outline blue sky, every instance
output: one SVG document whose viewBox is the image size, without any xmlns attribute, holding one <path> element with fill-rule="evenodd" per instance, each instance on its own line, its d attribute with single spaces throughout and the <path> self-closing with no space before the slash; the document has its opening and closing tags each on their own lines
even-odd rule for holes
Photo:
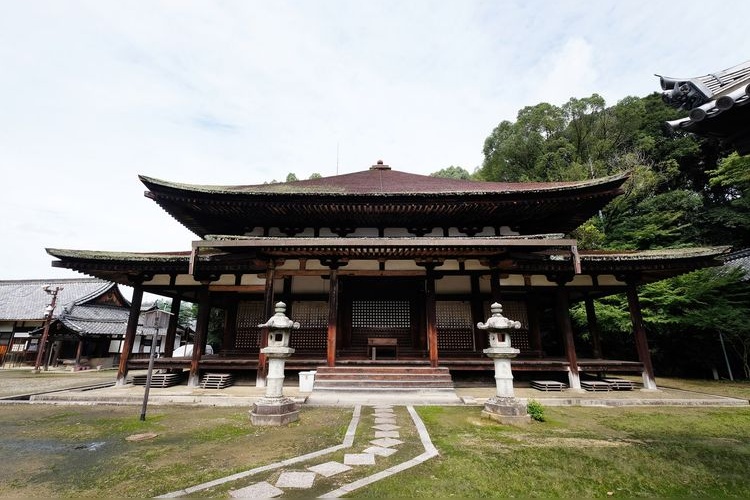
<svg viewBox="0 0 750 500">
<path fill-rule="evenodd" d="M 304 179 L 314 172 L 332 175 L 366 169 L 380 158 L 397 170 L 427 174 L 454 164 L 472 170 L 482 163 L 482 142 L 501 120 L 513 120 L 519 108 L 545 101 L 556 104 L 597 92 L 611 105 L 628 95 L 643 96 L 659 89 L 657 73 L 684 78 L 727 68 L 750 58 L 746 19 L 750 18 L 750 1 L 697 2 L 611 1 L 272 1 L 0 1 L 0 174 L 4 193 L 0 200 L 0 279 L 74 277 L 78 274 L 52 268 L 44 247 L 139 251 L 188 249 L 193 236 L 144 196 L 137 174 L 177 181 L 206 184 L 252 184 L 284 178 L 289 171 Z"/>
</svg>

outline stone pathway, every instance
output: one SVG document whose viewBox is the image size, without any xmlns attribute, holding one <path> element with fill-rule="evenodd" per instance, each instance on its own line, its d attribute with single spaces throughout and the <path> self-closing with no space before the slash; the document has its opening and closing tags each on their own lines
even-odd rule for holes
<svg viewBox="0 0 750 500">
<path fill-rule="evenodd" d="M 388 457 L 398 451 L 398 446 L 404 443 L 400 438 L 400 426 L 396 425 L 396 416 L 391 406 L 374 406 L 374 437 L 360 453 L 345 453 L 342 461 L 329 461 L 308 466 L 304 462 L 313 463 L 320 457 L 343 449 L 352 447 L 355 433 L 361 416 L 361 407 L 357 405 L 344 441 L 340 445 L 254 469 L 175 492 L 170 493 L 156 498 L 173 498 L 196 492 L 254 475 L 282 468 L 281 474 L 274 474 L 267 480 L 254 483 L 248 486 L 230 491 L 229 498 L 273 498 L 283 496 L 286 489 L 298 491 L 312 488 L 317 477 L 327 478 L 353 470 L 367 474 L 369 468 L 377 464 L 378 458 Z M 422 422 L 413 407 L 408 406 L 407 410 L 413 421 L 425 451 L 416 457 L 379 472 L 367 475 L 323 495 L 319 498 L 336 498 L 412 467 L 438 455 Z M 300 464 L 299 469 L 293 469 L 289 466 Z"/>
</svg>

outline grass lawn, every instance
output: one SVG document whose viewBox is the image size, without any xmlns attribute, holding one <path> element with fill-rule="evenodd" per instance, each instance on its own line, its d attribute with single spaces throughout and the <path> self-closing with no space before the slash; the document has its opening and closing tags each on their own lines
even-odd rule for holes
<svg viewBox="0 0 750 500">
<path fill-rule="evenodd" d="M 461 407 L 425 407 L 418 409 L 441 456 L 398 476 L 379 482 L 358 493 L 357 497 L 403 498 L 565 497 L 750 497 L 750 408 L 546 408 L 547 422 L 536 422 L 524 428 L 505 426 L 480 418 L 478 409 Z"/>
<path fill-rule="evenodd" d="M 21 404 L 0 406 L 0 426 L 3 430 L 0 451 L 3 461 L 0 497 L 9 498 L 44 497 L 109 498 L 132 497 L 148 498 L 252 468 L 341 443 L 351 417 L 351 409 L 303 408 L 300 421 L 287 427 L 252 427 L 247 409 L 206 407 L 150 407 L 146 422 L 139 421 L 140 408 L 129 406 L 58 406 Z M 157 433 L 157 438 L 132 442 L 124 438 L 139 433 Z"/>
<path fill-rule="evenodd" d="M 546 407 L 547 421 L 522 427 L 504 426 L 480 417 L 479 407 L 417 407 L 441 456 L 397 475 L 356 491 L 351 497 L 409 498 L 607 497 L 750 497 L 750 408 L 656 407 L 640 408 Z M 303 407 L 300 422 L 282 428 L 250 426 L 247 409 L 206 407 L 151 407 L 146 422 L 138 421 L 139 408 L 121 406 L 60 406 L 18 404 L 0 406 L 0 424 L 4 432 L 0 445 L 3 467 L 0 497 L 109 497 L 150 497 L 341 443 L 352 409 Z M 328 478 L 317 478 L 314 490 L 285 493 L 284 498 L 307 498 L 411 458 L 423 451 L 405 408 L 394 408 L 404 443 L 393 456 L 376 459 L 378 465 Z M 360 452 L 373 437 L 373 409 L 364 407 L 353 449 L 332 454 L 314 463 L 342 459 L 345 452 Z M 274 482 L 281 470 L 201 492 L 197 497 L 227 498 L 227 492 L 263 479 Z M 158 435 L 153 439 L 131 442 L 124 438 L 149 431 Z M 311 464 L 299 464 L 291 470 L 302 470 Z"/>
</svg>

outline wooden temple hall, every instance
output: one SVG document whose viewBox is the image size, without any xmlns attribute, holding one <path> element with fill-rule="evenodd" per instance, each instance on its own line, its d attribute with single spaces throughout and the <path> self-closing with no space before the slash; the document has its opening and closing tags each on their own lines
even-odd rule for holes
<svg viewBox="0 0 750 500">
<path fill-rule="evenodd" d="M 267 363 L 260 351 L 266 338 L 258 326 L 273 315 L 275 301 L 285 301 L 288 316 L 302 325 L 292 333 L 291 346 L 297 350 L 286 363 L 291 370 L 377 365 L 438 367 L 451 370 L 493 370 L 492 361 L 482 353 L 488 337 L 475 326 L 488 318 L 490 303 L 501 302 L 506 317 L 521 322 L 523 328 L 512 332 L 512 345 L 522 351 L 511 366 L 515 372 L 541 372 L 544 377 L 566 378 L 571 388 L 580 388 L 580 373 L 642 373 L 644 388 L 655 388 L 654 375 L 637 295 L 639 285 L 720 263 L 721 247 L 631 252 L 582 251 L 567 235 L 621 193 L 628 174 L 578 182 L 536 183 L 477 182 L 403 173 L 379 162 L 366 171 L 287 183 L 237 186 L 188 185 L 141 176 L 148 197 L 199 237 L 187 251 L 148 253 L 48 249 L 54 265 L 134 287 L 132 306 L 117 382 L 124 383 L 129 369 L 145 367 L 145 361 L 131 356 L 143 292 L 172 297 L 174 312 L 182 301 L 198 303 L 195 349 L 191 358 L 171 358 L 169 349 L 156 363 L 157 368 L 189 370 L 188 385 L 198 386 L 201 371 L 253 371 L 262 385 Z M 628 360 L 608 360 L 600 344 L 592 299 L 615 293 L 627 293 L 633 332 L 633 357 Z M 211 309 L 224 311 L 224 324 L 221 345 L 213 355 L 204 355 Z M 575 337 L 569 313 L 572 303 L 585 302 L 591 341 Z M 176 323 L 172 322 L 167 334 L 174 334 Z"/>
</svg>

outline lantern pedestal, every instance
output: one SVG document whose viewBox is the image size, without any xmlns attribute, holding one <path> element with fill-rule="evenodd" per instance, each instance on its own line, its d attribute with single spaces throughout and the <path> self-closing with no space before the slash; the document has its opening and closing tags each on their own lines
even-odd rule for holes
<svg viewBox="0 0 750 500">
<path fill-rule="evenodd" d="M 282 301 L 276 304 L 276 314 L 267 323 L 258 326 L 268 328 L 268 346 L 260 350 L 267 356 L 269 368 L 265 396 L 256 402 L 250 412 L 251 421 L 253 425 L 266 426 L 280 426 L 299 420 L 299 405 L 290 398 L 283 396 L 283 388 L 285 359 L 290 357 L 296 350 L 289 347 L 289 335 L 292 329 L 297 329 L 301 326 L 284 315 L 286 307 Z"/>
<path fill-rule="evenodd" d="M 511 368 L 511 359 L 519 354 L 520 350 L 512 347 L 508 330 L 521 327 L 520 322 L 510 320 L 502 315 L 502 306 L 495 302 L 491 307 L 492 316 L 484 323 L 478 323 L 477 328 L 488 331 L 490 348 L 482 350 L 484 354 L 493 359 L 495 370 L 496 394 L 485 403 L 482 416 L 492 419 L 505 424 L 524 424 L 530 422 L 526 403 L 520 401 L 514 396 L 513 379 Z"/>
</svg>

